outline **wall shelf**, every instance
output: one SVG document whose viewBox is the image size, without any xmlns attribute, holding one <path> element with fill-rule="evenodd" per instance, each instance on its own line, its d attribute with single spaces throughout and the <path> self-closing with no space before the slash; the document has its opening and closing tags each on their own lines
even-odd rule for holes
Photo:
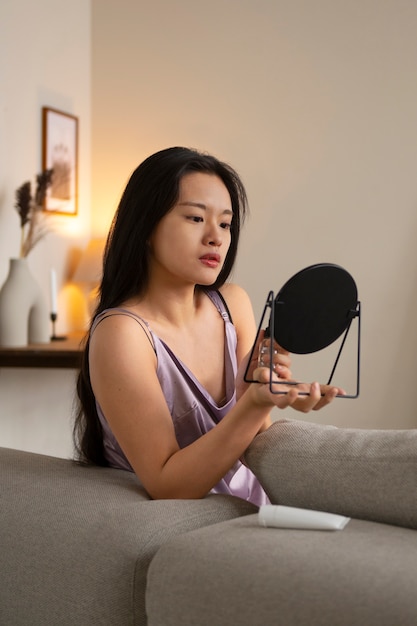
<svg viewBox="0 0 417 626">
<path fill-rule="evenodd" d="M 82 351 L 81 343 L 84 336 L 81 332 L 76 334 L 70 334 L 65 340 L 52 341 L 47 344 L 31 344 L 27 346 L 16 348 L 4 347 L 0 347 L 0 367 L 25 368 L 44 368 L 77 369 L 80 367 Z"/>
</svg>

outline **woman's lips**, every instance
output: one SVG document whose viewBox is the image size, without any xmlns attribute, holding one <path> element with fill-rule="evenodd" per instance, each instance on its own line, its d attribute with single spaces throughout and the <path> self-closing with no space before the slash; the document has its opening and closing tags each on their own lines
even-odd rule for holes
<svg viewBox="0 0 417 626">
<path fill-rule="evenodd" d="M 205 265 L 212 268 L 217 268 L 220 262 L 220 255 L 216 253 L 209 253 L 211 254 L 202 255 L 204 256 L 200 257 L 200 261 Z"/>
</svg>

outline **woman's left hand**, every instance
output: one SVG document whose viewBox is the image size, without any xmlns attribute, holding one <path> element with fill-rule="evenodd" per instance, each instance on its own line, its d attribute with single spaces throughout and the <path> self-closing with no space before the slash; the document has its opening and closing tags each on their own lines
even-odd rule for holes
<svg viewBox="0 0 417 626">
<path fill-rule="evenodd" d="M 322 385 L 317 382 L 309 383 L 301 383 L 294 381 L 284 380 L 273 375 L 272 378 L 274 392 L 282 391 L 280 393 L 272 394 L 277 396 L 288 393 L 292 389 L 297 390 L 298 394 L 297 398 L 291 405 L 292 408 L 301 412 L 306 413 L 312 410 L 319 410 L 331 403 L 336 396 L 340 395 L 344 396 L 346 392 L 341 388 L 329 385 Z M 254 374 L 258 382 L 269 385 L 270 383 L 270 373 L 269 368 L 262 367 L 255 370 Z"/>
<path fill-rule="evenodd" d="M 328 385 L 321 385 L 317 382 L 309 384 L 305 383 L 299 383 L 295 385 L 296 388 L 299 392 L 299 396 L 292 406 L 296 410 L 303 412 L 307 412 L 311 410 L 317 411 L 328 405 L 331 402 L 339 395 L 345 395 L 345 391 L 340 388 Z"/>
</svg>

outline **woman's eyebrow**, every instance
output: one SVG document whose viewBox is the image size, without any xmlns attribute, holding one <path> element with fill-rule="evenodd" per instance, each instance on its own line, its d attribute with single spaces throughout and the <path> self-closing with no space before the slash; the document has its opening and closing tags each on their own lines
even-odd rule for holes
<svg viewBox="0 0 417 626">
<path fill-rule="evenodd" d="M 177 204 L 180 206 L 193 206 L 199 208 L 203 210 L 207 210 L 207 208 L 205 204 L 191 201 L 184 201 Z M 222 213 L 222 214 L 233 215 L 233 211 L 229 209 L 225 209 Z"/>
</svg>

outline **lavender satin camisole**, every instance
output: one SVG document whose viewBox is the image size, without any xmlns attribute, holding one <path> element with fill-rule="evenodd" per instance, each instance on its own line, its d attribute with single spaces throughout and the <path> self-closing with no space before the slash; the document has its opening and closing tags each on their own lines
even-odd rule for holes
<svg viewBox="0 0 417 626">
<path fill-rule="evenodd" d="M 235 380 L 237 371 L 236 348 L 237 342 L 236 333 L 223 300 L 217 291 L 207 291 L 207 295 L 216 307 L 223 319 L 225 326 L 225 356 L 226 396 L 224 402 L 219 406 L 186 366 L 175 355 L 171 350 L 152 330 L 146 321 L 126 309 L 114 308 L 103 311 L 94 321 L 91 332 L 96 328 L 97 324 L 109 315 L 127 315 L 138 321 L 138 326 L 146 325 L 152 340 L 157 359 L 157 375 L 173 421 L 176 437 L 180 448 L 186 447 L 216 426 L 236 403 Z M 268 498 L 251 470 L 238 461 L 210 492 L 234 495 L 260 506 L 269 502 Z M 134 471 L 113 434 L 100 406 L 96 400 L 98 414 L 103 430 L 103 437 L 105 452 L 108 463 L 112 467 Z"/>
</svg>

